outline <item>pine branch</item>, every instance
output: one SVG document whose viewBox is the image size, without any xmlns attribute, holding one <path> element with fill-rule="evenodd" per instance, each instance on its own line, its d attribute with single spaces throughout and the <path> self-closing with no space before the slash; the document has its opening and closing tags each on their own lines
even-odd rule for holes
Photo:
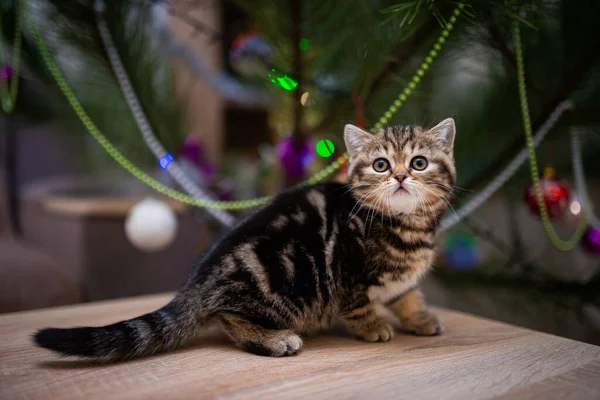
<svg viewBox="0 0 600 400">
<path fill-rule="evenodd" d="M 438 25 L 436 20 L 431 19 L 420 28 L 411 38 L 408 43 L 402 42 L 393 53 L 397 56 L 392 58 L 364 91 L 363 103 L 368 104 L 374 95 L 400 66 L 406 63 L 414 53 L 424 45 L 430 38 Z M 315 131 L 325 130 L 339 120 L 340 116 L 349 112 L 353 105 L 350 96 L 347 101 L 339 102 L 337 107 L 328 113 L 315 129 Z"/>
<path fill-rule="evenodd" d="M 513 68 L 515 72 L 517 69 L 517 65 L 516 58 L 513 52 L 509 49 L 505 40 L 497 25 L 493 24 L 488 26 L 488 30 L 492 39 L 490 45 L 501 53 Z M 542 91 L 533 81 L 530 76 L 525 71 L 525 76 L 526 82 L 528 87 L 538 95 L 542 95 Z"/>
<path fill-rule="evenodd" d="M 544 107 L 537 117 L 533 126 L 534 130 L 537 130 L 560 103 L 568 98 L 573 92 L 577 90 L 584 80 L 587 75 L 600 60 L 600 54 L 597 50 L 600 46 L 600 39 L 598 39 L 589 49 L 585 57 L 580 64 L 565 80 L 563 84 L 553 97 Z M 517 152 L 524 147 L 524 136 L 519 136 L 508 146 L 485 168 L 484 168 L 463 186 L 468 190 L 473 190 L 488 181 L 490 176 L 495 175 L 514 155 Z"/>
<path fill-rule="evenodd" d="M 394 52 L 396 55 L 387 65 L 373 81 L 370 87 L 363 94 L 364 101 L 366 104 L 399 67 L 405 64 L 414 54 L 416 50 L 432 36 L 431 31 L 435 32 L 435 29 L 438 25 L 436 20 L 430 19 L 412 38 L 410 43 L 407 48 L 406 43 L 402 43 Z"/>
<path fill-rule="evenodd" d="M 486 241 L 494 246 L 501 254 L 505 255 L 509 255 L 513 253 L 513 250 L 511 246 L 493 232 L 493 230 L 487 228 L 478 223 L 473 217 L 466 217 L 464 222 L 467 227 L 472 230 L 474 234 L 480 237 Z"/>
<path fill-rule="evenodd" d="M 199 19 L 192 16 L 189 10 L 193 10 L 197 5 L 193 3 L 186 5 L 186 9 L 183 11 L 178 10 L 177 7 L 170 4 L 165 4 L 161 2 L 157 3 L 166 8 L 170 15 L 179 19 L 194 29 L 192 37 L 200 33 L 204 33 L 210 38 L 212 42 L 217 42 L 223 40 L 223 34 L 205 23 Z"/>
</svg>

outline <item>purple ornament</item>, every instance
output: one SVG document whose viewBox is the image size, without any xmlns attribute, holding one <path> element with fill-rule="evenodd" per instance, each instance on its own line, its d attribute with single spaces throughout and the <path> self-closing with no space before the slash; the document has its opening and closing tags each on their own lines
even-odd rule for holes
<svg viewBox="0 0 600 400">
<path fill-rule="evenodd" d="M 207 161 L 204 155 L 204 149 L 199 138 L 192 136 L 188 136 L 184 142 L 183 146 L 180 152 L 181 156 L 187 159 L 196 165 L 201 171 L 205 178 L 209 181 L 211 181 L 216 178 L 217 172 L 217 168 L 211 163 Z"/>
<path fill-rule="evenodd" d="M 314 158 L 313 146 L 311 141 L 307 140 L 297 146 L 295 146 L 292 138 L 286 138 L 277 145 L 277 155 L 284 170 L 284 171 L 288 176 L 296 178 L 303 178 L 306 174 L 306 167 Z"/>
<path fill-rule="evenodd" d="M 4 65 L 0 70 L 0 78 L 4 79 L 9 78 L 12 76 L 13 70 L 11 66 L 9 65 Z"/>
<path fill-rule="evenodd" d="M 589 227 L 582 238 L 582 246 L 587 253 L 596 255 L 600 255 L 600 229 L 596 227 Z"/>
<path fill-rule="evenodd" d="M 231 201 L 235 199 L 235 184 L 230 181 L 223 181 L 218 184 L 216 190 L 217 196 L 220 201 Z"/>
</svg>

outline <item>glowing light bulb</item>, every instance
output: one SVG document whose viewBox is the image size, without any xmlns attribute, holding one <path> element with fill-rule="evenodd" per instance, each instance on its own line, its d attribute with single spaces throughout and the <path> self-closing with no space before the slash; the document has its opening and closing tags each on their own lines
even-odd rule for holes
<svg viewBox="0 0 600 400">
<path fill-rule="evenodd" d="M 306 92 L 302 94 L 300 101 L 303 106 L 305 106 L 308 100 L 309 96 L 309 92 Z"/>
<path fill-rule="evenodd" d="M 271 82 L 284 89 L 290 91 L 296 88 L 298 84 L 296 80 L 280 73 L 273 68 L 269 74 L 269 78 Z"/>
<path fill-rule="evenodd" d="M 171 154 L 167 153 L 164 157 L 163 155 L 159 160 L 159 163 L 160 165 L 163 169 L 167 169 L 168 165 L 174 160 L 173 156 Z"/>
<path fill-rule="evenodd" d="M 306 51 L 306 50 L 308 46 L 308 39 L 304 38 L 302 38 L 299 43 L 299 47 L 303 52 Z"/>
<path fill-rule="evenodd" d="M 581 205 L 579 201 L 575 200 L 573 201 L 572 201 L 569 208 L 570 208 L 570 212 L 574 215 L 579 215 L 581 211 Z"/>
</svg>

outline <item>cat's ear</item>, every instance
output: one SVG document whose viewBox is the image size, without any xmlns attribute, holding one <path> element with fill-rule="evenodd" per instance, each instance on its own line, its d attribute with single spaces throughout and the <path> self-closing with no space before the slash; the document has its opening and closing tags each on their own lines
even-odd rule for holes
<svg viewBox="0 0 600 400">
<path fill-rule="evenodd" d="M 455 122 L 453 118 L 447 118 L 428 131 L 434 137 L 435 141 L 441 145 L 447 152 L 452 152 L 454 143 L 455 135 L 456 131 Z"/>
<path fill-rule="evenodd" d="M 371 134 L 364 130 L 356 126 L 351 124 L 347 124 L 344 128 L 344 138 L 347 150 L 350 155 L 353 155 L 361 151 L 364 146 L 370 138 Z"/>
</svg>

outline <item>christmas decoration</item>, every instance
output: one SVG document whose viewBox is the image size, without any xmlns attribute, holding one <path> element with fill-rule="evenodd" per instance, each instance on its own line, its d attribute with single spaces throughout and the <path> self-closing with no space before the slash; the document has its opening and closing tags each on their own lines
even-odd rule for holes
<svg viewBox="0 0 600 400">
<path fill-rule="evenodd" d="M 271 48 L 268 42 L 254 31 L 239 35 L 234 41 L 231 46 L 229 55 L 230 63 L 235 70 L 242 75 L 252 77 L 257 77 L 266 75 L 271 56 Z"/>
<path fill-rule="evenodd" d="M 141 250 L 148 252 L 156 252 L 164 249 L 174 240 L 177 230 L 177 219 L 175 214 L 167 204 L 161 201 L 151 198 L 147 198 L 135 205 L 129 212 L 125 222 L 125 232 L 128 239 L 133 245 Z"/>
<path fill-rule="evenodd" d="M 540 185 L 548 212 L 550 218 L 554 218 L 563 215 L 569 206 L 570 204 L 570 191 L 566 184 L 561 180 L 555 177 L 553 169 L 550 167 L 545 167 L 544 176 L 540 181 Z M 539 207 L 537 202 L 534 185 L 530 185 L 525 192 L 525 199 L 532 213 L 540 215 Z"/>
<path fill-rule="evenodd" d="M 302 105 L 305 106 L 306 106 L 310 95 L 309 92 L 304 92 L 306 93 L 303 93 L 300 100 Z"/>
<path fill-rule="evenodd" d="M 587 229 L 582 238 L 581 243 L 583 248 L 587 253 L 595 255 L 600 255 L 600 228 L 591 226 Z"/>
<path fill-rule="evenodd" d="M 170 154 L 169 153 L 159 159 L 159 165 L 162 167 L 160 168 L 166 169 L 171 162 L 174 161 L 174 157 Z"/>
<path fill-rule="evenodd" d="M 569 209 L 570 213 L 574 216 L 577 216 L 581 214 L 582 208 L 581 201 L 580 203 L 579 198 L 575 193 L 571 198 L 571 203 L 570 201 Z"/>
<path fill-rule="evenodd" d="M 230 180 L 223 180 L 225 181 L 218 182 L 216 186 L 216 193 L 218 197 L 219 201 L 232 201 L 235 197 L 235 183 Z"/>
<path fill-rule="evenodd" d="M 334 154 L 335 150 L 335 147 L 332 141 L 327 139 L 322 139 L 317 142 L 316 147 L 316 151 L 318 155 L 325 158 L 330 157 Z"/>
<path fill-rule="evenodd" d="M 297 81 L 290 77 L 286 75 L 281 73 L 274 69 L 271 69 L 271 71 L 269 74 L 269 78 L 271 82 L 287 91 L 291 91 L 295 89 L 298 85 Z"/>
<path fill-rule="evenodd" d="M 311 163 L 314 158 L 313 147 L 308 139 L 300 144 L 295 144 L 292 138 L 286 138 L 277 145 L 277 156 L 284 170 L 287 175 L 296 178 L 302 178 L 306 175 L 307 165 Z"/>
<path fill-rule="evenodd" d="M 217 167 L 206 159 L 205 155 L 205 151 L 200 139 L 198 137 L 190 135 L 186 138 L 180 152 L 181 158 L 189 161 L 199 168 L 205 181 L 208 182 L 213 182 L 217 175 Z"/>
<path fill-rule="evenodd" d="M 479 248 L 477 244 L 477 239 L 473 236 L 466 233 L 458 233 L 450 236 L 447 240 L 442 253 L 444 263 L 450 267 L 456 269 L 470 269 L 475 267 L 480 264 L 481 257 Z"/>
<path fill-rule="evenodd" d="M 308 47 L 308 39 L 304 38 L 302 38 L 299 43 L 299 47 L 301 51 L 306 51 Z"/>
<path fill-rule="evenodd" d="M 0 86 L 3 82 L 3 80 L 8 78 L 12 77 L 12 72 L 13 70 L 11 66 L 9 65 L 4 65 L 0 70 Z"/>
</svg>

